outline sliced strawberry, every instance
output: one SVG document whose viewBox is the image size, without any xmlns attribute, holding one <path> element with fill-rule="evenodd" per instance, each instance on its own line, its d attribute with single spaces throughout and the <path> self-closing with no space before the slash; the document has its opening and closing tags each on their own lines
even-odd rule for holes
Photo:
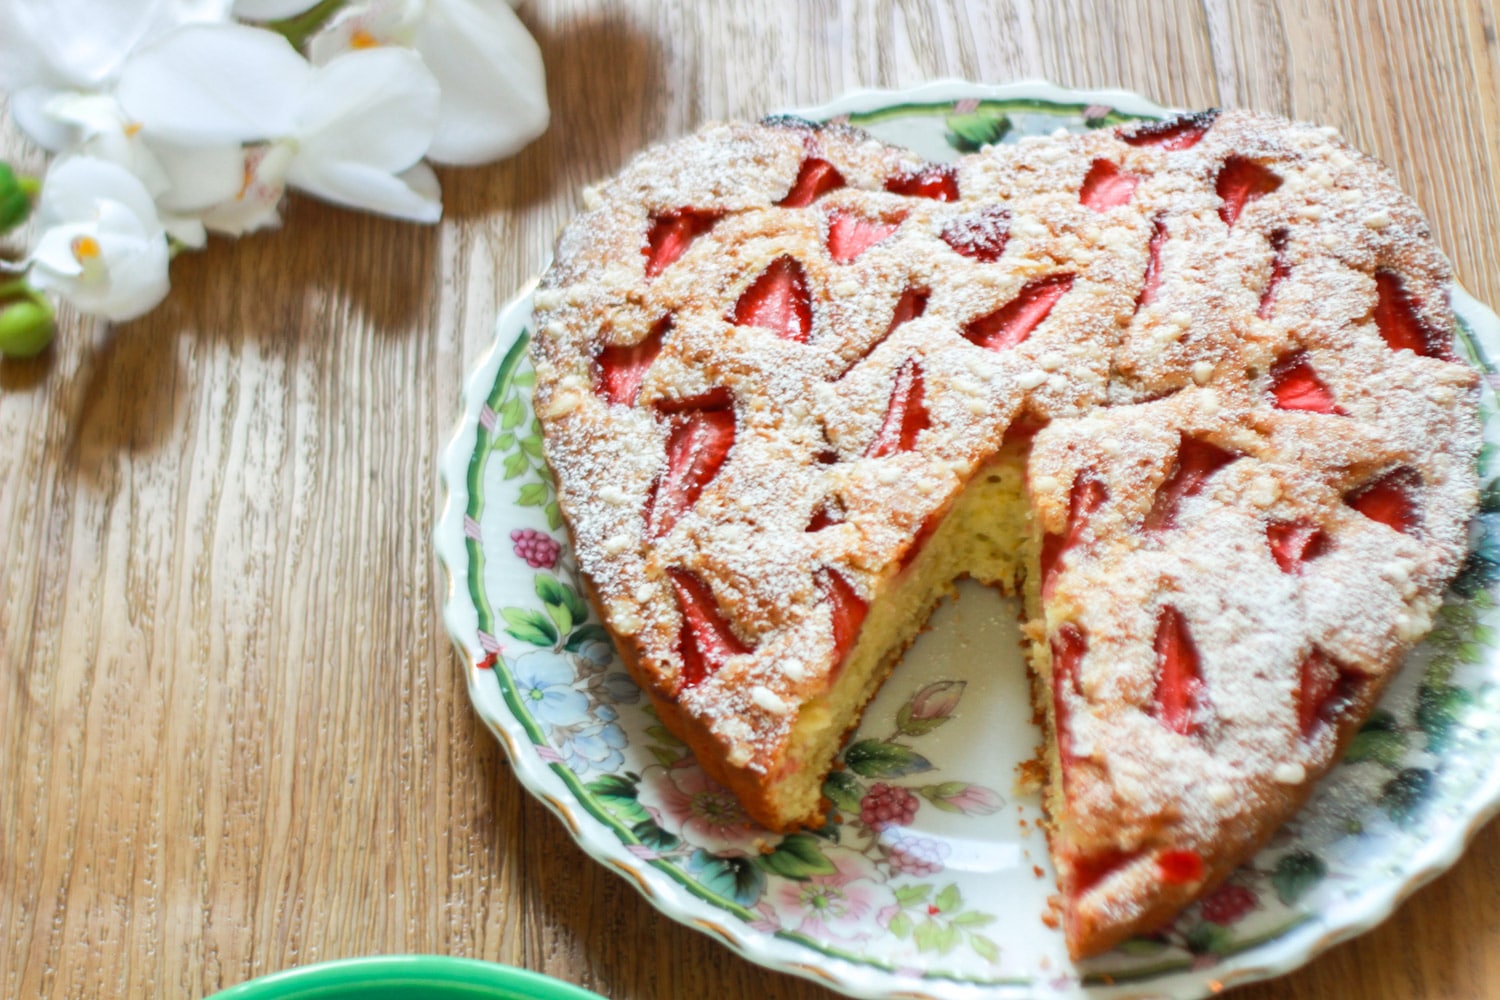
<svg viewBox="0 0 1500 1000">
<path fill-rule="evenodd" d="M 1344 411 L 1336 405 L 1331 392 L 1316 374 L 1305 351 L 1296 351 L 1282 357 L 1272 368 L 1270 374 L 1270 389 L 1276 408 L 1333 415 L 1343 415 Z"/>
<path fill-rule="evenodd" d="M 872 222 L 854 213 L 838 211 L 829 214 L 827 245 L 831 257 L 837 262 L 843 264 L 850 263 L 871 247 L 888 237 L 899 228 L 901 220 Z"/>
<path fill-rule="evenodd" d="M 957 201 L 959 197 L 958 179 L 956 167 L 948 164 L 929 164 L 919 169 L 888 177 L 885 187 L 887 191 L 902 195 L 928 198 L 945 202 Z"/>
<path fill-rule="evenodd" d="M 935 514 L 928 517 L 923 523 L 900 558 L 899 569 L 904 570 L 914 562 L 938 527 L 941 523 L 942 518 Z"/>
<path fill-rule="evenodd" d="M 824 194 L 844 186 L 846 182 L 841 173 L 829 162 L 820 158 L 808 157 L 801 164 L 798 176 L 786 197 L 778 204 L 782 207 L 792 208 L 805 207 Z"/>
<path fill-rule="evenodd" d="M 642 251 L 646 257 L 645 274 L 647 278 L 654 278 L 684 253 L 692 241 L 712 227 L 719 217 L 717 213 L 698 212 L 690 209 L 683 209 L 660 216 L 653 216 L 647 235 L 647 245 Z"/>
<path fill-rule="evenodd" d="M 1113 162 L 1102 158 L 1094 160 L 1083 182 L 1079 195 L 1080 202 L 1087 208 L 1099 212 L 1127 204 L 1139 182 L 1139 178 L 1123 171 Z"/>
<path fill-rule="evenodd" d="M 1269 241 L 1272 251 L 1272 273 L 1261 294 L 1257 314 L 1260 319 L 1268 319 L 1272 314 L 1275 296 L 1278 286 L 1290 273 L 1290 265 L 1287 259 L 1287 246 L 1290 232 L 1285 228 L 1275 230 L 1270 234 Z"/>
<path fill-rule="evenodd" d="M 706 485 L 717 475 L 734 443 L 736 427 L 735 412 L 728 406 L 680 411 L 671 417 L 672 425 L 666 448 L 667 469 L 654 485 L 647 502 L 646 515 L 648 537 L 656 538 L 666 534 L 683 514 L 692 508 Z"/>
<path fill-rule="evenodd" d="M 1229 156 L 1217 176 L 1215 190 L 1221 201 L 1219 213 L 1226 226 L 1233 226 L 1247 204 L 1277 190 L 1282 182 L 1281 178 L 1260 164 L 1240 156 Z"/>
<path fill-rule="evenodd" d="M 721 613 L 712 593 L 704 581 L 695 574 L 679 568 L 668 570 L 683 621 L 679 634 L 677 650 L 683 664 L 681 683 L 682 689 L 691 689 L 719 670 L 730 657 L 752 651 L 733 631 Z"/>
<path fill-rule="evenodd" d="M 1008 240 L 1010 220 L 1010 213 L 1002 207 L 991 204 L 978 211 L 953 219 L 946 223 L 940 234 L 940 238 L 959 254 L 982 263 L 991 263 L 1001 258 Z"/>
<path fill-rule="evenodd" d="M 1417 313 L 1417 306 L 1397 273 L 1387 270 L 1376 271 L 1377 299 L 1374 314 L 1377 329 L 1392 350 L 1408 349 L 1421 356 L 1451 360 L 1452 355 L 1441 332 L 1431 328 Z"/>
<path fill-rule="evenodd" d="M 843 522 L 842 517 L 836 517 L 833 508 L 825 501 L 814 510 L 805 531 L 809 533 L 817 532 L 829 527 Z"/>
<path fill-rule="evenodd" d="M 1160 613 L 1154 642 L 1157 668 L 1157 681 L 1152 715 L 1168 729 L 1180 735 L 1195 735 L 1200 729 L 1198 718 L 1202 705 L 1204 689 L 1199 656 L 1182 615 L 1173 607 L 1165 606 Z"/>
<path fill-rule="evenodd" d="M 843 575 L 833 569 L 825 568 L 818 572 L 817 581 L 822 597 L 829 603 L 834 646 L 834 663 L 841 666 L 848 653 L 853 647 L 868 611 L 868 604 L 858 593 Z"/>
<path fill-rule="evenodd" d="M 1267 527 L 1267 538 L 1273 557 L 1282 571 L 1289 574 L 1300 573 L 1303 564 L 1325 553 L 1330 545 L 1329 537 L 1323 530 L 1308 520 L 1303 519 L 1289 522 L 1271 522 Z"/>
<path fill-rule="evenodd" d="M 1163 851 L 1156 859 L 1158 873 L 1164 883 L 1176 885 L 1191 885 L 1202 880 L 1206 872 L 1206 868 L 1203 857 L 1196 851 L 1185 849 Z"/>
<path fill-rule="evenodd" d="M 1072 855 L 1065 864 L 1065 873 L 1062 880 L 1063 893 L 1072 898 L 1080 897 L 1118 870 L 1140 857 L 1141 851 L 1126 852 L 1112 849 L 1089 855 Z"/>
<path fill-rule="evenodd" d="M 784 339 L 804 344 L 810 335 L 812 319 L 811 302 L 803 267 L 791 256 L 782 256 L 773 261 L 743 293 L 736 304 L 732 319 L 736 325 L 764 327 Z"/>
<path fill-rule="evenodd" d="M 1153 222 L 1153 227 L 1148 243 L 1148 259 L 1141 290 L 1137 297 L 1135 308 L 1137 312 L 1144 306 L 1154 301 L 1161 283 L 1161 254 L 1167 238 L 1164 221 L 1159 215 Z"/>
<path fill-rule="evenodd" d="M 1069 695 L 1081 697 L 1081 674 L 1082 660 L 1087 650 L 1087 640 L 1082 630 L 1074 624 L 1065 624 L 1054 633 L 1050 640 L 1052 660 L 1051 675 L 1054 709 L 1054 727 L 1065 791 L 1070 765 L 1075 759 L 1072 748 L 1067 699 Z"/>
<path fill-rule="evenodd" d="M 1318 649 L 1314 649 L 1299 666 L 1299 685 L 1297 698 L 1299 727 L 1302 738 L 1310 738 L 1321 723 L 1331 720 L 1356 693 L 1360 680 L 1357 676 L 1344 670 Z"/>
<path fill-rule="evenodd" d="M 1081 543 L 1090 518 L 1108 498 L 1108 492 L 1104 482 L 1085 469 L 1076 475 L 1070 491 L 1068 521 L 1064 533 L 1044 535 L 1040 560 L 1040 568 L 1042 575 L 1041 596 L 1044 601 L 1051 597 L 1061 565 L 1061 556 Z"/>
<path fill-rule="evenodd" d="M 1173 470 L 1159 489 L 1144 523 L 1148 531 L 1175 527 L 1178 508 L 1183 499 L 1201 493 L 1210 477 L 1220 469 L 1241 456 L 1202 439 L 1182 435 Z"/>
<path fill-rule="evenodd" d="M 633 345 L 611 345 L 602 349 L 596 357 L 594 389 L 610 403 L 630 406 L 635 403 L 645 374 L 660 352 L 665 333 L 671 328 L 673 318 L 670 314 L 661 319 L 641 341 Z"/>
<path fill-rule="evenodd" d="M 931 293 L 928 289 L 908 286 L 902 293 L 895 306 L 891 321 L 884 333 L 858 356 L 848 363 L 838 375 L 840 379 L 857 364 L 872 353 L 901 325 L 924 314 Z"/>
<path fill-rule="evenodd" d="M 877 432 L 866 452 L 867 457 L 880 458 L 912 449 L 919 434 L 930 426 L 930 417 L 924 403 L 924 380 L 922 368 L 914 358 L 908 358 L 897 371 L 883 424 Z"/>
<path fill-rule="evenodd" d="M 1217 111 L 1207 111 L 1184 115 L 1162 121 L 1136 125 L 1128 131 L 1119 132 L 1119 138 L 1127 144 L 1138 147 L 1153 146 L 1166 151 L 1177 151 L 1191 148 L 1201 140 L 1217 117 Z"/>
<path fill-rule="evenodd" d="M 1415 501 L 1415 493 L 1423 485 L 1419 473 L 1408 467 L 1401 467 L 1384 474 L 1371 482 L 1345 495 L 1344 500 L 1347 505 L 1367 517 L 1402 533 L 1410 533 L 1417 527 L 1420 513 Z"/>
<path fill-rule="evenodd" d="M 1038 325 L 1043 322 L 1060 299 L 1071 289 L 1074 279 L 1072 274 L 1058 274 L 1034 280 L 1022 288 L 1015 299 L 991 313 L 973 320 L 963 329 L 963 336 L 980 347 L 997 351 L 1013 348 L 1024 342 Z"/>
</svg>

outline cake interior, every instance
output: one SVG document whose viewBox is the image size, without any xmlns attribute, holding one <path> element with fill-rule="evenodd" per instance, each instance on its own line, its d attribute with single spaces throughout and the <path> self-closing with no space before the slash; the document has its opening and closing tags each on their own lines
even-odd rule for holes
<svg viewBox="0 0 1500 1000">
<path fill-rule="evenodd" d="M 856 642 L 847 657 L 836 682 L 825 695 L 806 704 L 794 723 L 786 757 L 789 766 L 778 782 L 783 816 L 810 815 L 819 813 L 823 779 L 849 733 L 858 725 L 862 710 L 923 628 L 941 598 L 953 593 L 955 581 L 966 576 L 995 587 L 1010 597 L 1023 592 L 1028 619 L 1035 622 L 1039 613 L 1039 572 L 1040 544 L 1025 492 L 1026 442 L 1007 444 L 973 476 L 936 528 L 922 546 L 871 605 Z M 1046 670 L 1047 643 L 1032 640 L 1030 654 L 1035 668 Z M 1050 707 L 1050 699 L 1038 698 L 1039 703 Z"/>
</svg>

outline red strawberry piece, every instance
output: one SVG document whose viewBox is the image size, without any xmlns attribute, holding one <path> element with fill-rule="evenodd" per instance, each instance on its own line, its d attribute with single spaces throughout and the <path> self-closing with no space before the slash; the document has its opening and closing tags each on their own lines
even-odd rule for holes
<svg viewBox="0 0 1500 1000">
<path fill-rule="evenodd" d="M 1065 786 L 1071 762 L 1075 759 L 1072 749 L 1067 698 L 1069 694 L 1081 697 L 1081 676 L 1082 660 L 1087 650 L 1087 640 L 1082 630 L 1074 624 L 1065 624 L 1054 633 L 1050 639 L 1051 655 L 1051 683 L 1053 695 L 1055 737 Z"/>
<path fill-rule="evenodd" d="M 1304 519 L 1287 522 L 1271 522 L 1267 527 L 1268 541 L 1273 557 L 1282 571 L 1289 574 L 1300 572 L 1302 564 L 1326 552 L 1330 544 L 1328 535 L 1321 528 Z"/>
<path fill-rule="evenodd" d="M 1062 880 L 1065 895 L 1075 898 L 1082 896 L 1109 876 L 1137 859 L 1141 852 L 1128 852 L 1117 850 L 1106 850 L 1090 855 L 1074 855 L 1065 865 L 1065 874 Z"/>
<path fill-rule="evenodd" d="M 936 515 L 932 515 L 925 520 L 902 555 L 899 562 L 899 569 L 904 570 L 914 562 L 940 524 L 942 519 Z"/>
<path fill-rule="evenodd" d="M 1377 298 L 1374 315 L 1377 328 L 1391 350 L 1408 349 L 1421 356 L 1451 360 L 1451 352 L 1445 343 L 1442 333 L 1431 328 L 1417 313 L 1417 305 L 1397 273 L 1387 270 L 1376 271 Z"/>
<path fill-rule="evenodd" d="M 1420 513 L 1415 502 L 1415 492 L 1421 485 L 1420 475 L 1413 469 L 1403 467 L 1388 472 L 1369 483 L 1345 495 L 1345 503 L 1365 516 L 1402 533 L 1411 533 L 1417 525 Z"/>
<path fill-rule="evenodd" d="M 919 434 L 930 426 L 930 418 L 924 403 L 924 379 L 921 365 L 913 358 L 908 358 L 897 372 L 883 423 L 866 451 L 866 456 L 872 458 L 884 457 L 912 449 Z"/>
<path fill-rule="evenodd" d="M 1270 234 L 1269 241 L 1272 251 L 1272 273 L 1261 295 L 1257 313 L 1259 319 L 1268 319 L 1271 315 L 1278 286 L 1290 274 L 1290 265 L 1287 259 L 1287 245 L 1289 238 L 1289 231 L 1285 229 L 1277 229 Z"/>
<path fill-rule="evenodd" d="M 712 227 L 719 217 L 717 213 L 698 212 L 690 209 L 682 209 L 665 215 L 653 216 L 647 235 L 647 245 L 642 251 L 646 257 L 645 274 L 647 278 L 654 278 L 684 253 L 692 241 Z"/>
<path fill-rule="evenodd" d="M 834 647 L 834 663 L 841 664 L 857 640 L 858 634 L 868 611 L 868 604 L 858 593 L 843 575 L 833 569 L 825 568 L 818 572 L 817 583 L 824 600 L 829 603 Z"/>
<path fill-rule="evenodd" d="M 1200 728 L 1197 718 L 1202 703 L 1204 687 L 1198 653 L 1182 616 L 1175 608 L 1168 606 L 1163 608 L 1158 620 L 1155 641 L 1157 676 L 1153 715 L 1166 728 L 1180 735 L 1195 735 Z"/>
<path fill-rule="evenodd" d="M 1114 163 L 1105 159 L 1095 159 L 1084 179 L 1079 196 L 1080 202 L 1086 207 L 1099 213 L 1128 203 L 1139 181 L 1137 177 L 1123 171 Z"/>
<path fill-rule="evenodd" d="M 1159 489 L 1145 521 L 1146 529 L 1153 530 L 1175 527 L 1178 508 L 1182 499 L 1200 494 L 1210 477 L 1220 469 L 1241 456 L 1204 440 L 1183 434 L 1172 471 Z"/>
<path fill-rule="evenodd" d="M 1176 151 L 1191 148 L 1202 139 L 1217 116 L 1217 111 L 1207 111 L 1139 125 L 1119 133 L 1120 139 L 1130 145 L 1140 147 L 1153 146 L 1166 151 Z"/>
<path fill-rule="evenodd" d="M 919 169 L 892 176 L 886 181 L 886 190 L 893 193 L 915 197 L 923 197 L 945 202 L 957 201 L 959 197 L 957 171 L 954 166 L 946 164 L 929 164 Z"/>
<path fill-rule="evenodd" d="M 830 255 L 837 263 L 848 264 L 871 247 L 888 237 L 899 228 L 900 220 L 892 222 L 872 222 L 854 213 L 835 211 L 829 217 L 827 244 Z"/>
<path fill-rule="evenodd" d="M 600 351 L 596 358 L 597 365 L 594 389 L 610 403 L 630 406 L 635 403 L 645 374 L 660 352 L 665 333 L 672 327 L 671 314 L 659 320 L 645 338 L 633 345 L 610 345 Z"/>
<path fill-rule="evenodd" d="M 1087 470 L 1076 474 L 1070 493 L 1068 521 L 1065 531 L 1060 534 L 1047 534 L 1043 540 L 1040 564 L 1042 576 L 1041 595 L 1043 600 L 1050 598 L 1060 569 L 1062 555 L 1080 544 L 1090 518 L 1108 498 L 1108 492 L 1104 483 Z"/>
<path fill-rule="evenodd" d="M 927 289 L 908 286 L 903 291 L 894 308 L 891 321 L 884 333 L 839 373 L 840 378 L 866 357 L 872 353 L 901 325 L 924 314 L 931 292 Z"/>
<path fill-rule="evenodd" d="M 992 263 L 1000 258 L 1008 241 L 1010 217 L 1009 212 L 1000 206 L 991 205 L 972 213 L 950 220 L 941 231 L 940 238 L 959 254 L 982 263 Z"/>
<path fill-rule="evenodd" d="M 730 657 L 751 652 L 750 648 L 733 631 L 721 613 L 711 591 L 703 580 L 691 572 L 674 567 L 668 571 L 676 596 L 683 623 L 678 640 L 678 652 L 683 664 L 681 686 L 685 689 L 693 688 L 719 670 Z"/>
<path fill-rule="evenodd" d="M 1202 856 L 1196 851 L 1184 849 L 1163 851 L 1156 859 L 1158 872 L 1163 882 L 1178 885 L 1188 885 L 1201 881 L 1205 874 L 1206 868 Z"/>
<path fill-rule="evenodd" d="M 736 305 L 732 319 L 736 325 L 764 327 L 782 338 L 804 344 L 810 335 L 812 319 L 811 302 L 803 266 L 790 256 L 783 256 L 773 261 L 742 294 Z"/>
<path fill-rule="evenodd" d="M 734 444 L 736 425 L 734 410 L 728 406 L 681 411 L 674 415 L 666 449 L 667 469 L 655 484 L 647 502 L 646 515 L 649 537 L 655 538 L 666 534 L 683 514 L 692 508 L 705 487 L 718 473 Z"/>
<path fill-rule="evenodd" d="M 1074 280 L 1072 274 L 1059 274 L 1034 280 L 1022 288 L 1015 299 L 991 313 L 971 321 L 963 330 L 963 335 L 978 346 L 997 351 L 1013 348 L 1024 342 L 1035 328 L 1045 320 L 1055 305 L 1071 288 Z"/>
<path fill-rule="evenodd" d="M 1336 405 L 1331 392 L 1316 374 L 1305 351 L 1297 351 L 1282 357 L 1272 368 L 1270 374 L 1270 390 L 1277 408 L 1333 415 L 1343 415 L 1344 411 Z"/>
<path fill-rule="evenodd" d="M 1298 717 L 1301 736 L 1309 739 L 1320 724 L 1333 718 L 1354 694 L 1359 681 L 1354 675 L 1343 670 L 1320 650 L 1314 649 L 1299 666 Z"/>
<path fill-rule="evenodd" d="M 826 528 L 843 522 L 842 518 L 836 516 L 829 504 L 825 502 L 817 507 L 814 511 L 805 530 L 810 533 L 820 531 Z"/>
<path fill-rule="evenodd" d="M 1138 295 L 1135 307 L 1136 311 L 1155 300 L 1161 281 L 1161 254 L 1167 238 L 1164 220 L 1158 216 L 1153 222 L 1152 232 L 1148 242 L 1148 259 L 1141 290 Z"/>
<path fill-rule="evenodd" d="M 1247 204 L 1276 190 L 1283 183 L 1280 177 L 1256 162 L 1239 156 L 1229 156 L 1217 176 L 1215 190 L 1221 201 L 1219 213 L 1226 226 L 1233 226 Z"/>
<path fill-rule="evenodd" d="M 820 158 L 808 157 L 802 163 L 797 177 L 786 197 L 778 204 L 782 207 L 793 208 L 806 207 L 819 197 L 831 191 L 844 186 L 846 182 L 841 173 L 829 162 Z"/>
</svg>

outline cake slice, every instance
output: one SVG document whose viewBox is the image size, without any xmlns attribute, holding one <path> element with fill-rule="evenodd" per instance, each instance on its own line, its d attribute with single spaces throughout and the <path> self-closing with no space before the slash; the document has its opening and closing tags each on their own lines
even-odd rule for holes
<svg viewBox="0 0 1500 1000">
<path fill-rule="evenodd" d="M 950 165 L 928 163 L 849 128 L 786 120 L 714 126 L 645 153 L 585 199 L 536 295 L 536 411 L 589 594 L 623 658 L 665 722 L 768 829 L 785 831 L 824 822 L 823 779 L 863 708 L 956 578 L 968 575 L 1023 596 L 1038 715 L 1044 720 L 1050 845 L 1060 875 L 1069 950 L 1083 957 L 1164 922 L 1243 862 L 1300 805 L 1367 715 L 1404 654 L 1421 638 L 1461 557 L 1476 500 L 1477 376 L 1450 355 L 1449 271 L 1417 209 L 1380 167 L 1325 130 L 1239 111 L 988 148 Z"/>
</svg>

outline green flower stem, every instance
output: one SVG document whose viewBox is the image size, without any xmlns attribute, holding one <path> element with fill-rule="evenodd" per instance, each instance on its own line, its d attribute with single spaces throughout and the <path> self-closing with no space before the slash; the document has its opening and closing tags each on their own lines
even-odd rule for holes
<svg viewBox="0 0 1500 1000">
<path fill-rule="evenodd" d="M 278 21 L 266 23 L 264 27 L 281 34 L 296 48 L 300 50 L 307 42 L 344 4 L 344 0 L 324 0 L 300 14 Z"/>
</svg>

